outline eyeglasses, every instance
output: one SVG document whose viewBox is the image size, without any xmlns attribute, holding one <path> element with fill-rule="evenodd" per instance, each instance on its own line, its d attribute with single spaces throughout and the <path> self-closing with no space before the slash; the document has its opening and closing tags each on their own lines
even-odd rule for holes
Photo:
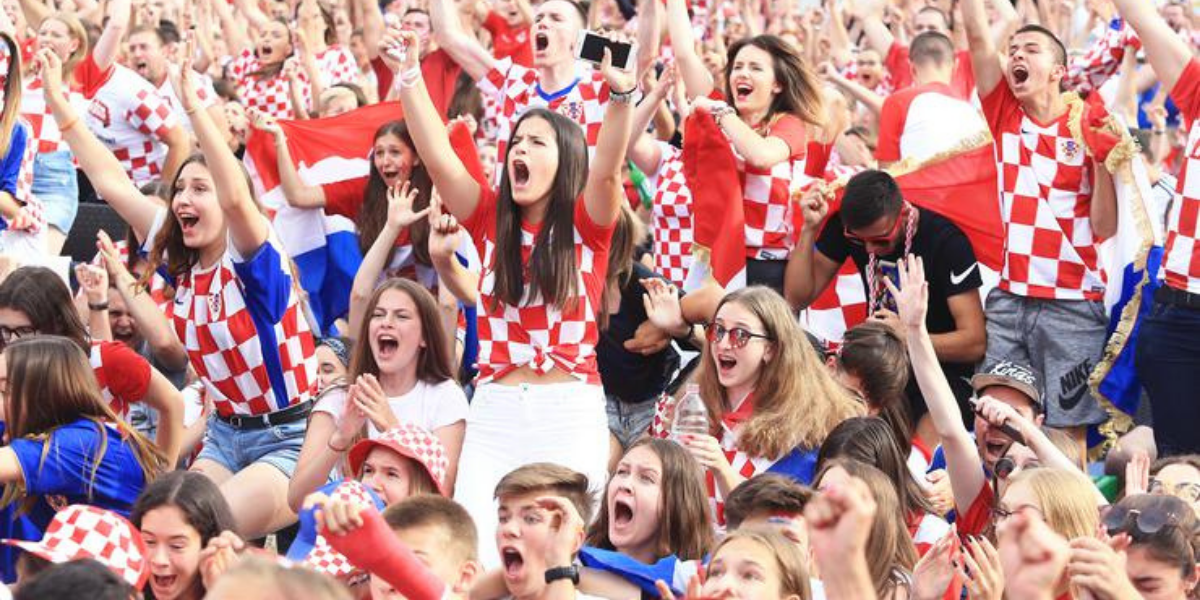
<svg viewBox="0 0 1200 600">
<path fill-rule="evenodd" d="M 37 333 L 37 329 L 32 326 L 23 326 L 12 328 L 0 326 L 0 349 L 2 349 L 9 343 L 17 339 L 35 334 Z"/>
<path fill-rule="evenodd" d="M 1031 511 L 1036 513 L 1044 518 L 1043 512 L 1038 507 L 1028 504 L 1020 506 L 1013 510 L 1007 509 L 997 504 L 992 509 L 992 513 L 996 521 L 1004 520 L 1016 514 L 1027 511 Z"/>
<path fill-rule="evenodd" d="M 898 214 L 890 230 L 887 234 L 879 236 L 861 236 L 852 232 L 848 227 L 843 226 L 844 236 L 851 243 L 862 246 L 868 243 L 881 244 L 888 244 L 892 242 L 900 228 L 902 223 L 906 220 L 907 209 L 902 209 Z"/>
<path fill-rule="evenodd" d="M 1168 527 L 1176 526 L 1180 521 L 1180 511 L 1192 509 L 1183 505 L 1179 499 L 1169 496 L 1163 498 L 1172 498 L 1179 502 L 1179 506 L 1173 507 L 1168 503 L 1153 506 L 1144 510 L 1132 509 L 1119 505 L 1113 505 L 1104 510 L 1101 516 L 1101 521 L 1110 535 L 1115 535 L 1122 532 L 1134 534 L 1152 535 Z"/>
<path fill-rule="evenodd" d="M 1192 482 L 1180 482 L 1174 485 L 1173 489 L 1168 489 L 1166 485 L 1160 480 L 1156 478 L 1150 478 L 1149 493 L 1156 494 L 1171 495 L 1188 502 L 1197 502 L 1200 498 L 1200 484 Z"/>
<path fill-rule="evenodd" d="M 707 338 L 709 342 L 714 344 L 719 343 L 725 338 L 727 334 L 730 336 L 730 344 L 735 349 L 739 349 L 745 347 L 751 339 L 757 338 L 769 341 L 773 341 L 772 337 L 762 334 L 754 333 L 744 328 L 739 327 L 731 328 L 727 328 L 719 324 L 712 323 L 707 326 Z"/>
</svg>

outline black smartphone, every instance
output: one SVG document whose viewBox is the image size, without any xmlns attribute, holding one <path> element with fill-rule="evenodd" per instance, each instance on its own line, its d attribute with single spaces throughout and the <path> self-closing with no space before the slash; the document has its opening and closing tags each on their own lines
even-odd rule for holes
<svg viewBox="0 0 1200 600">
<path fill-rule="evenodd" d="M 589 30 L 584 30 L 580 32 L 577 44 L 577 58 L 598 65 L 602 62 L 605 48 L 611 49 L 613 66 L 623 70 L 629 70 L 632 66 L 635 55 L 633 44 L 620 42 L 609 39 Z"/>
</svg>

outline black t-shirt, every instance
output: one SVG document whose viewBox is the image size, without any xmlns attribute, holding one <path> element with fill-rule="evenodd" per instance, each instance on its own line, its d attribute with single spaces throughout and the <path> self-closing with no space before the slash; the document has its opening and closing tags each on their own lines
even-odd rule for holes
<svg viewBox="0 0 1200 600">
<path fill-rule="evenodd" d="M 968 237 L 950 220 L 935 212 L 917 206 L 919 218 L 910 253 L 922 258 L 929 289 L 929 305 L 925 325 L 931 334 L 948 333 L 957 329 L 948 305 L 949 297 L 963 293 L 977 293 L 982 284 L 978 263 Z M 818 251 L 839 265 L 849 256 L 855 263 L 866 287 L 866 273 L 869 257 L 864 246 L 850 243 L 846 238 L 840 214 L 835 213 L 829 219 L 816 244 Z M 961 402 L 970 391 L 966 381 L 973 374 L 974 364 L 941 362 L 941 366 Z M 903 254 L 903 240 L 892 254 L 876 256 L 878 260 L 898 262 Z M 924 406 L 914 405 L 914 419 L 924 414 Z"/>
<path fill-rule="evenodd" d="M 660 352 L 648 356 L 626 350 L 622 344 L 633 337 L 639 326 L 648 319 L 643 301 L 646 291 L 639 281 L 644 278 L 663 278 L 639 262 L 634 262 L 632 275 L 621 291 L 621 303 L 618 311 L 610 316 L 607 329 L 601 331 L 596 349 L 598 365 L 605 393 L 627 403 L 636 403 L 653 400 L 665 389 L 679 364 L 679 357 L 670 344 Z"/>
</svg>

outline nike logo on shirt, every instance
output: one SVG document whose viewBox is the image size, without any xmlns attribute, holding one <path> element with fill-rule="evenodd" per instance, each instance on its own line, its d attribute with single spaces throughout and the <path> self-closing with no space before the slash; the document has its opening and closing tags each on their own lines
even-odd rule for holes
<svg viewBox="0 0 1200 600">
<path fill-rule="evenodd" d="M 952 272 L 950 274 L 950 280 L 952 285 L 960 285 L 978 266 L 977 262 L 971 265 L 968 269 L 959 274 Z"/>
</svg>

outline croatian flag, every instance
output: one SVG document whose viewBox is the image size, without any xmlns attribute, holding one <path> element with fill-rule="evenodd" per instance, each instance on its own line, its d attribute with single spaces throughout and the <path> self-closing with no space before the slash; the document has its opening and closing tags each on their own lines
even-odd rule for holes
<svg viewBox="0 0 1200 600">
<path fill-rule="evenodd" d="M 285 249 L 299 270 L 300 284 L 307 294 L 313 316 L 322 335 L 334 335 L 334 321 L 345 315 L 349 308 L 349 291 L 362 260 L 354 223 L 345 217 L 326 214 L 322 208 L 306 209 L 289 206 L 284 196 L 278 171 L 275 147 L 271 134 L 252 130 L 247 140 L 245 163 L 260 200 L 273 216 L 274 226 Z M 374 132 L 384 123 L 402 118 L 402 109 L 397 101 L 368 106 L 334 117 L 310 120 L 278 121 L 288 139 L 288 148 L 302 180 L 309 185 L 320 185 L 362 177 L 369 173 Z"/>
<path fill-rule="evenodd" d="M 698 110 L 688 117 L 682 155 L 684 175 L 693 198 L 693 253 L 695 257 L 684 285 L 685 291 L 692 291 L 700 287 L 711 277 L 723 288 L 732 291 L 746 286 L 746 255 L 742 191 L 735 158 L 724 135 L 709 112 Z"/>
</svg>

